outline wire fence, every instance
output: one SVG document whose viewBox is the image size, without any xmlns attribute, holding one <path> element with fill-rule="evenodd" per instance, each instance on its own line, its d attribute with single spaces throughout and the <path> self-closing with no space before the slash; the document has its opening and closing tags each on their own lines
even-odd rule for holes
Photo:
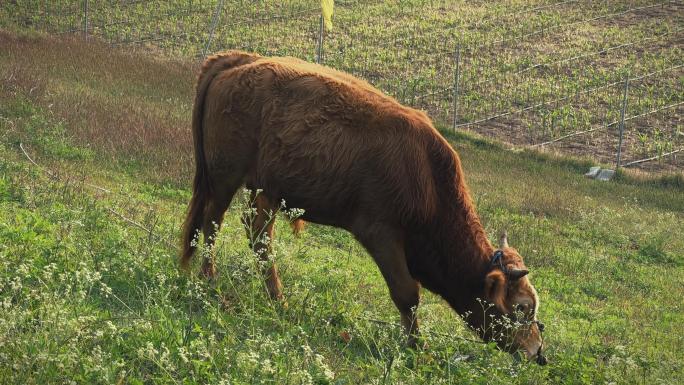
<svg viewBox="0 0 684 385">
<path fill-rule="evenodd" d="M 202 58 L 208 53 L 225 49 L 242 49 L 268 55 L 287 55 L 318 62 L 361 76 L 403 103 L 423 109 L 442 127 L 474 131 L 513 143 L 557 150 L 621 166 L 651 169 L 681 169 L 684 164 L 682 114 L 684 99 L 684 1 L 593 1 L 587 0 L 541 1 L 511 9 L 511 5 L 494 3 L 485 15 L 458 11 L 456 3 L 444 0 L 422 2 L 336 1 L 333 31 L 324 30 L 318 1 L 191 0 L 167 1 L 154 0 L 50 1 L 26 0 L 0 4 L 1 17 L 16 26 L 58 34 L 78 34 L 114 45 L 146 49 L 169 55 Z"/>
</svg>

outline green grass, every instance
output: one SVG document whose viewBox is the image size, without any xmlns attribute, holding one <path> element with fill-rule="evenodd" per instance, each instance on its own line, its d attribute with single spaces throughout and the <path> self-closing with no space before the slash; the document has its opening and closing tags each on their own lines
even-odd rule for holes
<svg viewBox="0 0 684 385">
<path fill-rule="evenodd" d="M 268 300 L 239 221 L 241 207 L 238 201 L 230 210 L 217 242 L 219 278 L 215 286 L 178 271 L 176 261 L 179 231 L 188 199 L 191 164 L 189 122 L 195 64 L 116 52 L 102 44 L 2 32 L 0 36 L 0 283 L 0 382 L 11 384 L 81 383 L 248 384 L 466 383 L 509 384 L 681 383 L 684 327 L 681 305 L 684 277 L 684 184 L 681 175 L 659 178 L 621 172 L 613 182 L 601 183 L 582 177 L 591 161 L 513 149 L 468 133 L 446 134 L 463 159 L 465 172 L 487 231 L 492 236 L 507 228 L 512 245 L 524 256 L 542 301 L 540 317 L 546 324 L 548 367 L 516 362 L 490 345 L 469 341 L 475 337 L 438 297 L 425 292 L 419 312 L 429 349 L 417 352 L 404 349 L 397 314 L 376 266 L 349 234 L 329 227 L 310 225 L 300 239 L 292 236 L 283 220 L 277 224 L 276 250 L 289 307 L 285 310 Z M 41 168 L 29 162 L 19 148 L 20 142 Z"/>
</svg>

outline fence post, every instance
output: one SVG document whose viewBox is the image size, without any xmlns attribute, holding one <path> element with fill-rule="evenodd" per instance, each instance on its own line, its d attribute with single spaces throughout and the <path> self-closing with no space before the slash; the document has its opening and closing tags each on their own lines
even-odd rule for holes
<svg viewBox="0 0 684 385">
<path fill-rule="evenodd" d="M 321 64 L 322 64 L 323 60 L 323 52 L 324 30 L 324 20 L 322 12 L 320 16 L 319 27 L 318 43 L 317 52 L 316 63 Z"/>
<path fill-rule="evenodd" d="M 620 168 L 621 164 L 622 150 L 622 146 L 624 133 L 625 121 L 625 117 L 627 105 L 627 101 L 629 85 L 629 76 L 628 74 L 624 82 L 623 97 L 619 127 L 619 140 L 617 152 L 617 159 L 616 170 Z"/>
<path fill-rule="evenodd" d="M 89 39 L 88 38 L 88 9 L 89 4 L 88 0 L 84 0 L 83 8 L 84 14 L 84 18 L 83 31 L 85 40 Z"/>
<path fill-rule="evenodd" d="M 452 128 L 455 133 L 457 125 L 458 119 L 458 104 L 459 88 L 460 66 L 460 41 L 457 46 L 454 59 L 455 63 L 454 77 L 453 88 L 453 104 L 452 108 L 453 112 L 453 126 Z"/>
<path fill-rule="evenodd" d="M 202 59 L 206 58 L 208 50 L 209 50 L 218 21 L 219 16 L 223 6 L 223 0 L 219 0 L 212 19 L 212 23 L 210 29 L 210 33 L 202 54 Z"/>
</svg>

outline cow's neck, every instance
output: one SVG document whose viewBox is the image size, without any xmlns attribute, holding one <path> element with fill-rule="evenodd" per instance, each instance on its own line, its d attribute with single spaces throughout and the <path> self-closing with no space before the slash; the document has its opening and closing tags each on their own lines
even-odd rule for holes
<svg viewBox="0 0 684 385">
<path fill-rule="evenodd" d="M 494 249 L 487 237 L 462 178 L 458 177 L 453 185 L 454 189 L 450 191 L 442 191 L 440 210 L 435 221 L 417 232 L 417 236 L 411 237 L 407 249 L 409 264 L 411 270 L 424 287 L 440 295 L 458 312 L 462 314 L 472 309 L 474 300 L 483 295 L 484 281 Z"/>
</svg>

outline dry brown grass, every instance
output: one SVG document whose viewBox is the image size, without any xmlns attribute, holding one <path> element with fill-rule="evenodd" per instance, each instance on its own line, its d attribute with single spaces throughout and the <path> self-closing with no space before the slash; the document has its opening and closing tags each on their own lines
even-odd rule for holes
<svg viewBox="0 0 684 385">
<path fill-rule="evenodd" d="M 158 181 L 183 182 L 189 180 L 192 161 L 190 126 L 192 95 L 196 64 L 185 60 L 160 59 L 149 55 L 121 52 L 98 42 L 86 42 L 77 38 L 56 38 L 32 35 L 18 35 L 0 31 L 0 72 L 2 76 L 0 87 L 0 100 L 8 100 L 19 93 L 46 110 L 55 120 L 64 122 L 69 139 L 80 145 L 92 148 L 107 161 L 123 163 L 131 166 L 144 165 L 145 175 Z"/>
</svg>

